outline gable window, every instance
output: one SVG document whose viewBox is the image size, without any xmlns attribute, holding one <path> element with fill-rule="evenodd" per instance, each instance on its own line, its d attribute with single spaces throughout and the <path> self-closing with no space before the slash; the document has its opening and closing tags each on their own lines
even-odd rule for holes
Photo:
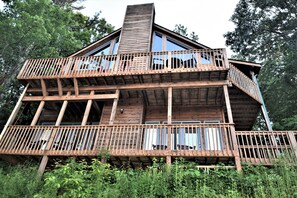
<svg viewBox="0 0 297 198">
<path fill-rule="evenodd" d="M 177 41 L 170 37 L 166 35 L 162 34 L 158 32 L 154 32 L 153 37 L 152 51 L 155 52 L 167 51 L 171 51 L 186 50 L 191 48 L 182 43 Z"/>
<path fill-rule="evenodd" d="M 173 51 L 182 50 L 186 50 L 187 48 L 183 46 L 179 43 L 168 37 L 166 37 L 166 51 Z"/>
<path fill-rule="evenodd" d="M 194 49 L 189 46 L 179 41 L 164 34 L 158 32 L 154 32 L 153 35 L 152 51 L 155 52 L 153 56 L 153 62 L 152 69 L 156 70 L 163 69 L 169 66 L 169 61 L 171 65 L 171 69 L 182 68 L 194 68 L 202 64 L 211 64 L 211 60 L 212 56 L 209 52 L 199 52 L 200 58 L 198 58 L 200 62 L 197 64 L 197 53 L 191 51 L 179 52 L 174 51 L 181 51 Z M 171 58 L 168 57 L 168 52 L 171 51 Z"/>
<path fill-rule="evenodd" d="M 118 49 L 119 41 L 119 37 L 117 37 L 107 42 L 87 53 L 83 56 L 102 56 L 102 58 L 95 59 L 89 60 L 81 61 L 78 66 L 78 70 L 88 70 L 86 71 L 96 70 L 100 72 L 103 72 L 111 70 L 115 62 L 115 56 L 109 56 L 116 54 Z"/>
<path fill-rule="evenodd" d="M 119 39 L 119 37 L 117 37 L 103 44 L 89 52 L 84 55 L 85 56 L 92 56 L 109 55 L 116 54 L 118 49 Z"/>
</svg>

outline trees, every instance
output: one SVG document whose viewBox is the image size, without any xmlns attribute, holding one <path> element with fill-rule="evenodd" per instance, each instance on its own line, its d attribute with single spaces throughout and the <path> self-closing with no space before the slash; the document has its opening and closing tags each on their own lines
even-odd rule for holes
<svg viewBox="0 0 297 198">
<path fill-rule="evenodd" d="M 264 66 L 259 76 L 259 81 L 264 98 L 271 117 L 274 124 L 274 129 L 297 129 L 296 125 L 291 122 L 297 122 L 297 105 L 296 101 L 297 95 L 297 71 L 295 68 L 297 64 L 297 4 L 296 0 L 290 0 L 286 1 L 278 0 L 273 1 L 255 0 L 240 0 L 231 19 L 236 26 L 234 31 L 225 34 L 227 45 L 231 46 L 231 49 L 247 59 L 261 61 Z"/>
<path fill-rule="evenodd" d="M 6 3 L 4 9 L 0 11 L 0 31 L 1 33 L 0 42 L 0 108 L 1 112 L 0 117 L 0 126 L 5 123 L 19 95 L 20 89 L 20 84 L 15 80 L 19 70 L 22 66 L 25 60 L 31 58 L 58 57 L 62 57 L 67 56 L 93 41 L 105 35 L 113 30 L 113 26 L 107 23 L 105 19 L 99 18 L 99 14 L 90 18 L 78 12 L 74 12 L 70 6 L 65 5 L 61 7 L 48 0 L 29 0 L 25 1 L 19 0 L 11 0 Z"/>
<path fill-rule="evenodd" d="M 173 31 L 183 36 L 185 36 L 191 39 L 192 40 L 197 42 L 199 38 L 197 34 L 195 32 L 191 32 L 191 33 L 189 36 L 188 33 L 187 27 L 184 27 L 186 26 L 180 24 L 176 24 L 174 29 Z"/>
</svg>

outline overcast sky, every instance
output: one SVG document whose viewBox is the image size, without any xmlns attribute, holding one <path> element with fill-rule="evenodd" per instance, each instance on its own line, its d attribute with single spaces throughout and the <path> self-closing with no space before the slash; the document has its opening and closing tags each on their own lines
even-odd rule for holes
<svg viewBox="0 0 297 198">
<path fill-rule="evenodd" d="M 189 32 L 194 31 L 199 37 L 199 42 L 212 48 L 225 48 L 225 41 L 223 34 L 234 29 L 234 25 L 229 20 L 239 0 L 160 0 L 156 1 L 148 0 L 87 0 L 82 4 L 86 7 L 82 12 L 87 15 L 92 15 L 97 12 L 101 11 L 101 17 L 103 17 L 110 23 L 116 27 L 116 29 L 122 26 L 127 5 L 147 3 L 154 3 L 156 15 L 155 18 L 155 23 L 171 30 L 174 29 L 175 24 L 181 24 L 187 27 Z M 228 50 L 228 57 L 232 53 Z"/>
<path fill-rule="evenodd" d="M 122 25 L 127 5 L 147 3 L 155 3 L 155 23 L 173 31 L 175 24 L 181 24 L 187 27 L 189 32 L 195 31 L 199 38 L 199 42 L 212 48 L 225 48 L 225 41 L 223 34 L 234 29 L 234 25 L 229 20 L 239 0 L 159 0 L 154 2 L 153 0 L 86 0 L 81 4 L 86 7 L 82 12 L 86 15 L 91 16 L 95 13 L 101 11 L 101 17 L 105 18 L 107 22 L 115 26 L 116 29 L 121 27 Z M 229 58 L 231 55 L 231 50 L 227 51 Z M 0 1 L 0 7 L 4 6 L 3 5 L 2 1 Z"/>
</svg>

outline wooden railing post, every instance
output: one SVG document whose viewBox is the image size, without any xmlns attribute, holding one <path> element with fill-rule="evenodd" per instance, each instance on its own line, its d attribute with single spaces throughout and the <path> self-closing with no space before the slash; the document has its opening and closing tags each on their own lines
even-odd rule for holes
<svg viewBox="0 0 297 198">
<path fill-rule="evenodd" d="M 240 171 L 242 169 L 241 166 L 240 158 L 239 153 L 236 137 L 234 125 L 233 118 L 230 101 L 228 90 L 228 89 L 227 85 L 224 85 L 223 88 L 225 100 L 227 113 L 228 119 L 230 125 L 231 133 L 233 147 L 234 151 L 233 149 L 235 160 L 236 169 Z"/>
<path fill-rule="evenodd" d="M 169 151 L 170 155 L 167 155 L 166 158 L 166 162 L 169 166 L 171 163 L 171 141 L 172 125 L 171 127 L 172 121 L 172 87 L 168 87 L 168 116 L 167 120 L 168 126 L 168 137 L 167 150 Z"/>
<path fill-rule="evenodd" d="M 294 152 L 296 159 L 297 157 L 297 144 L 294 132 L 292 131 L 288 131 L 288 135 L 290 143 L 290 145 L 291 145 Z"/>
<path fill-rule="evenodd" d="M 168 71 L 171 71 L 172 69 L 172 57 L 171 59 L 172 56 L 170 50 L 168 53 L 168 69 L 167 67 Z"/>
<path fill-rule="evenodd" d="M 116 59 L 113 71 L 116 73 L 118 73 L 120 61 L 120 54 L 118 54 L 116 58 Z"/>
<path fill-rule="evenodd" d="M 197 50 L 195 50 L 196 57 L 197 63 L 196 67 L 198 67 L 196 68 L 200 67 L 201 63 L 201 52 Z"/>
<path fill-rule="evenodd" d="M 226 50 L 227 49 L 223 48 L 222 51 L 224 62 L 224 67 L 228 69 L 229 69 L 229 63 Z"/>
</svg>

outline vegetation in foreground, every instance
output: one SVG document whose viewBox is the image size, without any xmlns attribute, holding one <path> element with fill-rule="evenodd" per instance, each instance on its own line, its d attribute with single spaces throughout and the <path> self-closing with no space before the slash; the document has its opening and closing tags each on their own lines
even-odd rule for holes
<svg viewBox="0 0 297 198">
<path fill-rule="evenodd" d="M 143 169 L 134 170 L 129 168 L 121 168 L 123 169 L 112 168 L 107 164 L 102 164 L 99 160 L 95 159 L 89 164 L 84 161 L 78 162 L 71 160 L 67 163 L 63 165 L 58 165 L 54 170 L 46 172 L 41 180 L 37 178 L 36 171 L 37 167 L 31 165 L 13 166 L 6 166 L 2 164 L 0 170 L 0 185 L 1 197 L 130 197 L 221 197 L 297 197 L 297 170 L 295 165 L 288 165 L 285 163 L 278 164 L 271 168 L 267 168 L 262 166 L 256 166 L 245 165 L 242 173 L 232 170 L 226 170 L 222 165 L 221 169 L 207 171 L 198 169 L 192 164 L 185 163 L 181 160 L 169 167 L 161 163 L 156 163 L 150 167 Z"/>
</svg>

